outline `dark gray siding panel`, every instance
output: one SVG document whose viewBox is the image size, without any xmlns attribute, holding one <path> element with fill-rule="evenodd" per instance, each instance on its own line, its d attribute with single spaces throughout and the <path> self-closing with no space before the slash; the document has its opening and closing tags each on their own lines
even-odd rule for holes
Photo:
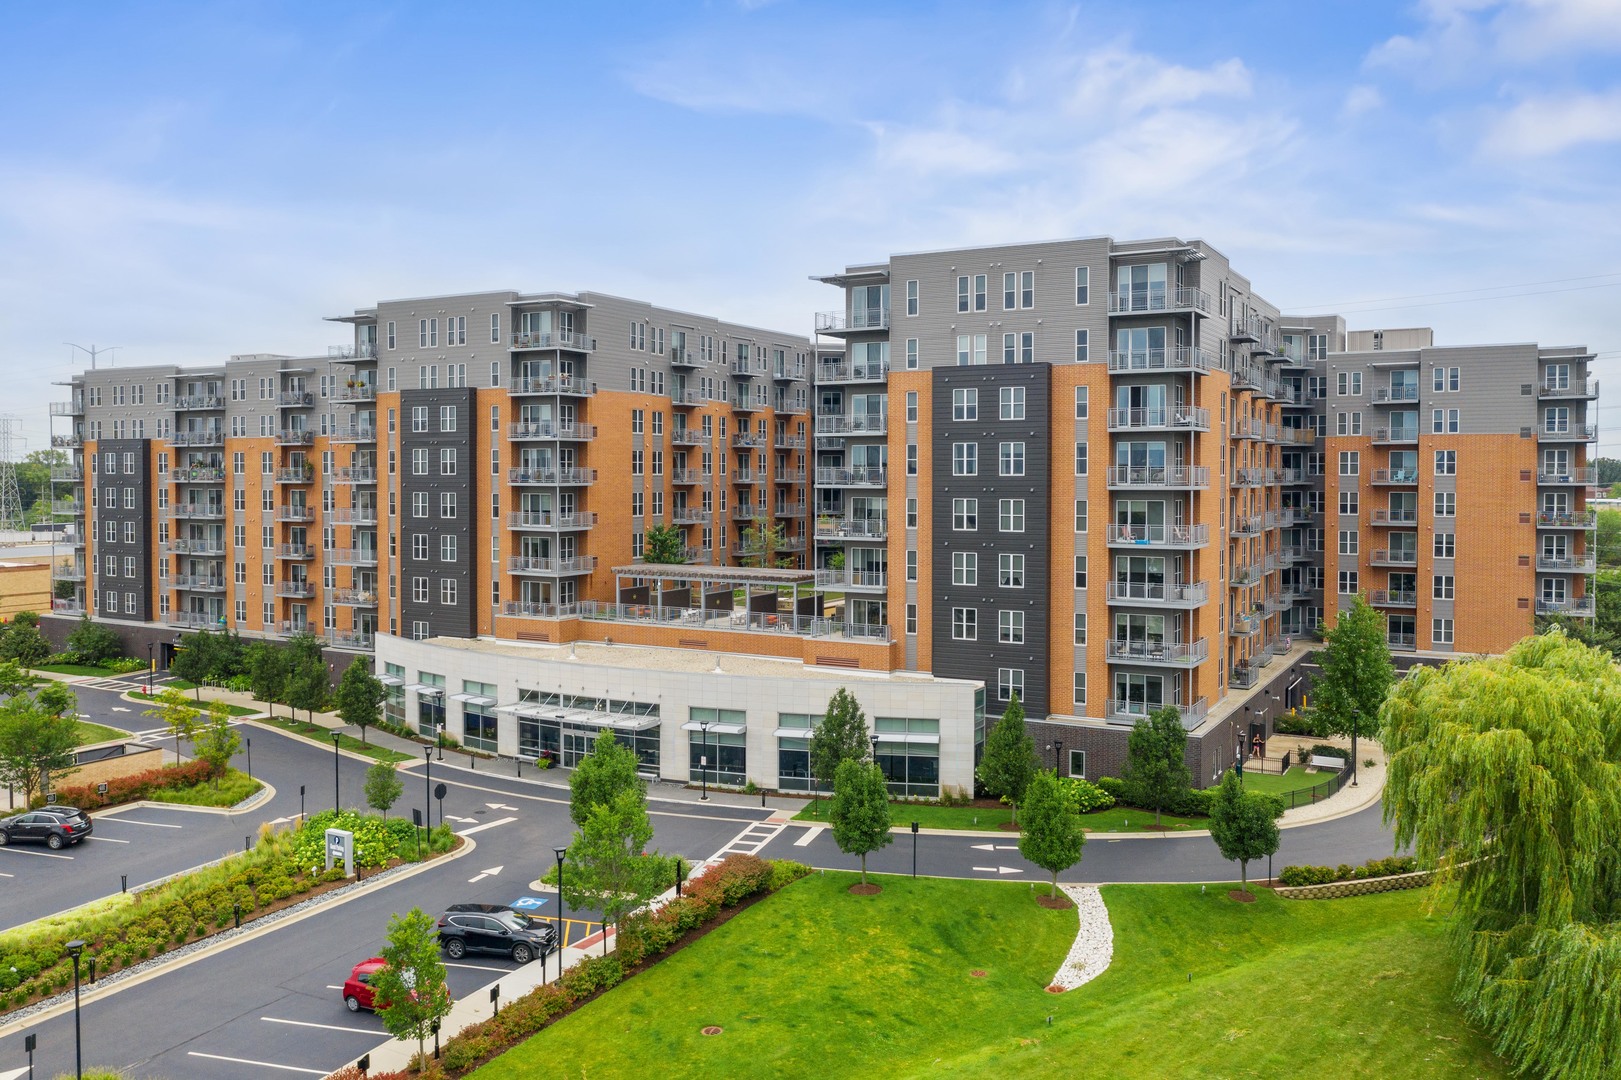
<svg viewBox="0 0 1621 1080">
<path fill-rule="evenodd" d="M 94 518 L 97 531 L 92 548 L 96 560 L 95 579 L 101 602 L 100 614 L 111 618 L 149 621 L 154 618 L 152 548 L 153 485 L 148 454 L 149 443 L 146 439 L 103 440 L 96 445 L 100 466 L 93 480 L 100 492 Z M 107 609 L 106 596 L 109 591 L 118 593 L 119 605 L 116 613 Z M 117 574 L 108 575 L 106 558 L 116 557 Z M 126 525 L 133 523 L 133 542 L 126 542 Z M 107 539 L 108 522 L 115 523 L 115 539 Z M 136 609 L 131 612 L 127 602 L 132 594 L 136 599 Z M 115 470 L 110 474 L 105 467 L 111 454 Z M 133 559 L 133 574 L 125 569 L 128 559 Z"/>
<path fill-rule="evenodd" d="M 402 391 L 399 423 L 401 496 L 398 548 L 401 633 L 410 636 L 413 622 L 427 621 L 430 636 L 476 637 L 474 561 L 483 554 L 473 546 L 480 541 L 472 523 L 482 516 L 475 510 L 478 488 L 475 479 L 488 464 L 475 460 L 473 438 L 475 391 L 469 388 Z M 448 535 L 456 537 L 456 561 L 447 563 L 440 560 L 441 539 Z M 449 476 L 441 474 L 441 450 L 456 450 L 456 472 Z M 427 559 L 421 562 L 413 557 L 413 538 L 420 534 L 427 536 Z M 427 431 L 412 431 L 412 409 L 427 408 Z M 413 474 L 414 450 L 427 450 L 427 475 Z M 456 409 L 455 431 L 441 431 L 441 408 Z M 455 604 L 441 603 L 442 583 L 447 579 L 456 581 Z M 416 601 L 414 585 L 417 578 L 428 579 L 427 602 Z M 427 518 L 413 516 L 417 493 L 427 496 Z M 441 511 L 443 495 L 455 496 L 455 515 L 447 519 Z"/>
</svg>

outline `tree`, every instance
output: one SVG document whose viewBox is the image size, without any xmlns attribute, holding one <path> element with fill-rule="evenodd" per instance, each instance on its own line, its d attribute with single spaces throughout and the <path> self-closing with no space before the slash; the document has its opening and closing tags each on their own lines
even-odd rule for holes
<svg viewBox="0 0 1621 1080">
<path fill-rule="evenodd" d="M 385 696 L 385 688 L 371 671 L 371 659 L 357 656 L 350 664 L 341 679 L 335 694 L 337 712 L 345 724 L 359 727 L 364 743 L 368 727 L 380 720 L 380 706 Z"/>
<path fill-rule="evenodd" d="M 82 616 L 78 624 L 67 639 L 68 651 L 78 654 L 81 662 L 87 665 L 99 665 L 123 655 L 123 645 L 116 632 L 104 625 L 93 621 L 87 616 Z"/>
<path fill-rule="evenodd" d="M 1176 707 L 1166 706 L 1157 710 L 1148 717 L 1137 721 L 1128 739 L 1127 758 L 1122 777 L 1133 790 L 1134 795 L 1155 808 L 1157 827 L 1161 822 L 1162 809 L 1191 788 L 1192 778 L 1185 758 L 1187 733 Z"/>
<path fill-rule="evenodd" d="M 779 553 L 787 541 L 784 526 L 766 521 L 760 521 L 742 530 L 740 540 L 745 554 L 742 559 L 742 565 L 752 567 L 774 567 L 779 565 Z"/>
<path fill-rule="evenodd" d="M 839 765 L 848 760 L 861 761 L 866 759 L 871 751 L 871 744 L 864 712 L 853 694 L 841 686 L 832 696 L 822 721 L 816 725 L 809 743 L 810 768 L 820 790 L 833 785 Z"/>
<path fill-rule="evenodd" d="M 293 710 L 304 709 L 311 714 L 326 707 L 331 690 L 322 647 L 318 639 L 306 632 L 290 637 L 286 646 L 288 669 L 283 692 L 284 700 Z"/>
<path fill-rule="evenodd" d="M 1025 725 L 1023 705 L 1015 692 L 1000 719 L 986 735 L 982 759 L 977 774 L 987 791 L 1009 803 L 1013 811 L 1012 821 L 1017 824 L 1018 805 L 1039 767 L 1034 743 Z"/>
<path fill-rule="evenodd" d="M 65 684 L 53 681 L 44 683 L 35 694 L 36 702 L 48 716 L 71 719 L 77 721 L 78 714 L 76 694 Z"/>
<path fill-rule="evenodd" d="M 38 616 L 31 612 L 19 612 L 0 635 L 0 658 L 16 661 L 25 666 L 31 667 L 45 661 L 51 653 L 50 645 L 38 627 Z M 58 582 L 72 586 L 72 582 Z"/>
<path fill-rule="evenodd" d="M 419 1045 L 419 1060 L 425 1057 L 425 1041 L 436 1022 L 448 1016 L 452 1005 L 446 977 L 446 970 L 440 957 L 435 920 L 419 908 L 412 908 L 408 913 L 390 917 L 386 943 L 380 953 L 386 965 L 373 976 L 372 987 L 378 1015 L 388 1033 L 399 1039 L 415 1038 Z"/>
<path fill-rule="evenodd" d="M 1621 567 L 1621 510 L 1599 509 L 1596 516 L 1595 546 L 1598 566 L 1602 568 L 1610 568 Z"/>
<path fill-rule="evenodd" d="M 652 525 L 647 528 L 644 535 L 643 554 L 643 561 L 648 563 L 669 564 L 679 564 L 687 562 L 684 531 L 680 527 L 672 525 Z"/>
<path fill-rule="evenodd" d="M 206 681 L 209 664 L 207 642 L 210 635 L 204 632 L 181 634 L 179 645 L 175 649 L 169 665 L 169 672 L 177 678 L 200 685 Z"/>
<path fill-rule="evenodd" d="M 1621 482 L 1621 459 L 1600 457 L 1595 460 L 1597 472 L 1597 483 L 1601 486 L 1607 487 Z"/>
<path fill-rule="evenodd" d="M 26 805 L 47 787 L 51 773 L 73 768 L 76 763 L 75 750 L 79 742 L 76 716 L 55 714 L 41 705 L 33 695 L 17 693 L 0 702 L 0 780 L 21 792 Z"/>
<path fill-rule="evenodd" d="M 868 854 L 893 842 L 891 811 L 885 779 L 876 764 L 846 758 L 838 767 L 834 782 L 834 793 L 830 814 L 835 842 L 845 854 L 858 854 L 861 859 L 861 884 L 866 885 L 866 859 Z"/>
<path fill-rule="evenodd" d="M 174 735 L 176 759 L 180 758 L 180 743 L 182 739 L 194 739 L 197 735 L 202 710 L 184 698 L 183 692 L 170 685 L 158 691 L 154 698 L 154 707 L 143 711 L 142 715 L 153 717 L 165 725 L 169 734 Z"/>
<path fill-rule="evenodd" d="M 1025 821 L 1019 840 L 1019 853 L 1030 862 L 1051 872 L 1051 896 L 1057 897 L 1057 875 L 1079 863 L 1087 840 L 1079 818 L 1064 793 L 1055 772 L 1041 769 L 1030 781 L 1025 794 Z"/>
<path fill-rule="evenodd" d="M 1247 892 L 1247 862 L 1274 854 L 1280 844 L 1280 832 L 1273 815 L 1273 807 L 1261 796 L 1244 790 L 1239 772 L 1235 769 L 1228 769 L 1211 803 L 1210 833 L 1224 859 L 1241 863 L 1241 888 Z"/>
<path fill-rule="evenodd" d="M 638 909 L 665 888 L 665 874 L 661 859 L 644 853 L 653 833 L 643 798 L 638 790 L 623 787 L 612 796 L 612 802 L 592 804 L 584 825 L 575 834 L 568 851 L 569 868 L 563 879 L 565 901 L 574 908 L 595 908 L 601 912 L 604 920 L 617 927 L 625 916 Z"/>
<path fill-rule="evenodd" d="M 1473 1018 L 1494 1032 L 1497 1050 L 1525 1075 L 1575 1077 L 1607 1075 L 1621 1053 L 1621 939 L 1621 725 L 1621 670 L 1608 655 L 1556 633 L 1525 638 L 1502 656 L 1417 669 L 1393 688 L 1381 714 L 1380 736 L 1388 755 L 1384 811 L 1398 849 L 1411 844 L 1421 863 L 1437 866 L 1457 921 L 1452 945 L 1460 966 L 1455 993 Z"/>
<path fill-rule="evenodd" d="M 1395 678 L 1382 616 L 1359 595 L 1350 610 L 1342 612 L 1334 628 L 1325 632 L 1320 664 L 1323 671 L 1314 684 L 1315 714 L 1328 732 L 1351 736 L 1351 784 L 1357 784 L 1357 739 L 1372 736 L 1377 729 L 1379 711 Z"/>
<path fill-rule="evenodd" d="M 231 715 L 228 705 L 222 701 L 211 701 L 207 708 L 208 719 L 202 724 L 193 744 L 197 757 L 208 764 L 216 788 L 228 769 L 230 761 L 241 747 L 241 738 L 231 726 Z"/>
<path fill-rule="evenodd" d="M 630 791 L 645 803 L 645 787 L 638 773 L 639 759 L 633 750 L 616 739 L 612 729 L 604 727 L 598 733 L 591 753 L 580 760 L 570 778 L 570 815 L 576 826 L 583 829 L 595 805 L 613 805 L 621 792 Z"/>
<path fill-rule="evenodd" d="M 259 641 L 249 646 L 247 652 L 247 670 L 251 691 L 255 697 L 265 702 L 270 715 L 274 717 L 274 703 L 283 697 L 288 677 L 288 656 L 282 648 L 269 642 Z"/>
<path fill-rule="evenodd" d="M 367 769 L 364 785 L 365 800 L 368 806 L 376 810 L 386 818 L 388 811 L 403 793 L 403 782 L 392 763 L 380 761 Z"/>
<path fill-rule="evenodd" d="M 9 697 L 30 690 L 39 684 L 40 680 L 22 667 L 17 661 L 8 659 L 0 662 L 0 694 Z"/>
</svg>

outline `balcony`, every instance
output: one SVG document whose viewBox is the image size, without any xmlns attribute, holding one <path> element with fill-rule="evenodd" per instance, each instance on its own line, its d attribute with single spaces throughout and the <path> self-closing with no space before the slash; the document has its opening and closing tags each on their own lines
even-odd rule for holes
<svg viewBox="0 0 1621 1080">
<path fill-rule="evenodd" d="M 331 602 L 339 606 L 362 607 L 377 607 L 379 600 L 376 589 L 350 589 L 336 589 L 331 594 Z"/>
<path fill-rule="evenodd" d="M 1317 433 L 1309 427 L 1285 427 L 1280 428 L 1276 441 L 1285 446 L 1314 446 L 1317 440 Z"/>
<path fill-rule="evenodd" d="M 1107 542 L 1109 546 L 1128 547 L 1165 547 L 1191 549 L 1207 546 L 1209 540 L 1209 526 L 1204 524 L 1192 525 L 1108 524 L 1107 529 Z"/>
<path fill-rule="evenodd" d="M 278 469 L 275 474 L 275 481 L 279 484 L 308 484 L 314 482 L 315 474 L 313 467 L 295 468 Z"/>
<path fill-rule="evenodd" d="M 176 431 L 167 440 L 171 445 L 179 447 L 222 447 L 224 440 L 224 432 L 217 430 L 205 430 L 203 431 Z M 58 437 L 53 436 L 53 446 Z"/>
<path fill-rule="evenodd" d="M 773 507 L 773 516 L 778 517 L 798 518 L 806 516 L 807 508 L 806 503 L 802 501 L 792 502 L 784 502 L 780 500 Z"/>
<path fill-rule="evenodd" d="M 276 508 L 273 520 L 280 522 L 309 523 L 315 520 L 316 512 L 313 506 L 283 505 Z"/>
<path fill-rule="evenodd" d="M 702 365 L 703 360 L 697 351 L 681 347 L 670 347 L 668 354 L 671 367 L 682 368 L 695 368 Z"/>
<path fill-rule="evenodd" d="M 883 435 L 887 429 L 887 415 L 824 413 L 819 412 L 815 419 L 815 433 L 819 435 L 858 435 L 862 434 Z"/>
<path fill-rule="evenodd" d="M 676 427 L 672 432 L 670 438 L 672 445 L 683 446 L 694 446 L 707 444 L 711 441 L 710 436 L 706 433 L 694 428 Z"/>
<path fill-rule="evenodd" d="M 169 578 L 170 588 L 191 591 L 214 592 L 223 592 L 227 586 L 227 581 L 223 576 L 178 574 Z"/>
<path fill-rule="evenodd" d="M 678 486 L 689 486 L 708 484 L 713 476 L 711 472 L 680 468 L 670 470 L 672 484 Z"/>
<path fill-rule="evenodd" d="M 51 514 L 58 516 L 82 516 L 85 512 L 86 504 L 80 501 L 70 500 L 56 500 L 51 505 Z"/>
<path fill-rule="evenodd" d="M 1312 477 L 1307 474 L 1306 470 L 1299 468 L 1283 468 L 1278 470 L 1280 483 L 1284 485 L 1295 485 L 1308 484 L 1312 482 Z"/>
<path fill-rule="evenodd" d="M 549 349 L 588 353 L 596 349 L 596 340 L 577 332 L 566 331 L 554 332 L 516 332 L 511 335 L 511 348 L 516 351 Z"/>
<path fill-rule="evenodd" d="M 306 408 L 313 407 L 315 401 L 313 393 L 306 391 L 283 391 L 278 398 L 278 408 Z"/>
<path fill-rule="evenodd" d="M 1369 561 L 1370 566 L 1407 567 L 1417 565 L 1417 550 L 1409 550 L 1375 549 L 1371 554 Z"/>
<path fill-rule="evenodd" d="M 327 550 L 324 554 L 325 561 L 330 565 L 367 566 L 374 566 L 378 564 L 378 551 L 370 548 L 340 547 Z"/>
<path fill-rule="evenodd" d="M 1196 373 L 1205 373 L 1223 368 L 1222 358 L 1217 354 L 1189 346 L 1179 346 L 1161 349 L 1110 351 L 1107 363 L 1111 372 L 1168 371 L 1184 371 Z"/>
<path fill-rule="evenodd" d="M 1597 484 L 1597 470 L 1595 466 L 1585 466 L 1553 471 L 1538 470 L 1537 483 L 1544 486 L 1565 485 L 1591 486 Z"/>
<path fill-rule="evenodd" d="M 315 582 L 306 580 L 291 580 L 278 582 L 275 587 L 275 595 L 279 597 L 292 598 L 314 598 L 316 591 Z"/>
<path fill-rule="evenodd" d="M 861 332 L 887 330 L 890 325 L 890 310 L 886 308 L 858 308 L 847 311 L 817 312 L 815 318 L 815 332 L 832 335 Z"/>
<path fill-rule="evenodd" d="M 1584 511 L 1539 511 L 1536 516 L 1536 527 L 1541 528 L 1565 528 L 1591 530 L 1596 529 L 1596 510 L 1586 510 Z"/>
<path fill-rule="evenodd" d="M 760 411 L 767 408 L 767 403 L 759 399 L 751 399 L 746 395 L 735 395 L 728 400 L 729 406 L 735 411 L 749 413 Z"/>
<path fill-rule="evenodd" d="M 49 416 L 54 417 L 60 416 L 67 417 L 83 416 L 85 409 L 82 399 L 76 399 L 70 402 L 53 402 L 49 404 Z"/>
<path fill-rule="evenodd" d="M 773 444 L 776 449 L 787 450 L 804 450 L 806 446 L 806 439 L 804 435 L 791 435 L 780 431 L 775 435 Z"/>
<path fill-rule="evenodd" d="M 580 486 L 594 484 L 597 479 L 597 470 L 573 467 L 555 468 L 520 468 L 508 469 L 509 484 L 520 485 Z"/>
<path fill-rule="evenodd" d="M 1371 475 L 1371 483 L 1375 485 L 1392 486 L 1416 486 L 1418 482 L 1418 469 L 1390 469 L 1374 469 Z"/>
<path fill-rule="evenodd" d="M 1262 532 L 1277 528 L 1279 524 L 1278 516 L 1274 513 L 1261 514 L 1235 517 L 1230 530 L 1231 538 L 1249 538 L 1261 535 Z"/>
<path fill-rule="evenodd" d="M 174 411 L 217 411 L 226 409 L 228 403 L 224 397 L 212 395 L 195 395 L 183 397 L 177 396 L 174 400 L 173 405 Z"/>
<path fill-rule="evenodd" d="M 1262 441 L 1277 438 L 1277 426 L 1248 416 L 1236 416 L 1231 421 L 1230 434 L 1232 438 Z"/>
<path fill-rule="evenodd" d="M 296 430 L 279 430 L 275 436 L 275 444 L 279 446 L 308 446 L 314 443 L 314 432 L 297 428 Z"/>
<path fill-rule="evenodd" d="M 1281 483 L 1281 474 L 1275 470 L 1269 470 L 1262 468 L 1241 468 L 1235 470 L 1233 476 L 1233 485 L 1240 487 L 1257 487 Z"/>
<path fill-rule="evenodd" d="M 697 390 L 681 390 L 673 388 L 670 394 L 670 398 L 673 405 L 679 407 L 695 407 L 705 405 L 709 399 Z"/>
<path fill-rule="evenodd" d="M 690 525 L 707 524 L 711 522 L 712 516 L 709 511 L 693 507 L 675 507 L 671 513 L 671 521 L 678 525 Z"/>
<path fill-rule="evenodd" d="M 172 540 L 160 546 L 161 553 L 167 555 L 186 555 L 206 557 L 224 557 L 225 547 L 223 538 L 216 539 L 206 538 L 182 538 Z"/>
<path fill-rule="evenodd" d="M 1537 388 L 1537 396 L 1541 399 L 1549 400 L 1560 399 L 1578 399 L 1593 400 L 1599 396 L 1599 383 L 1596 378 L 1572 383 L 1568 381 L 1561 383 L 1545 383 Z"/>
<path fill-rule="evenodd" d="M 1255 687 L 1259 680 L 1259 668 L 1241 660 L 1229 673 L 1229 686 L 1233 689 L 1247 689 Z"/>
<path fill-rule="evenodd" d="M 1316 515 L 1304 507 L 1296 506 L 1282 506 L 1278 513 L 1278 523 L 1281 528 L 1288 528 L 1298 526 L 1309 526 L 1314 524 Z"/>
<path fill-rule="evenodd" d="M 734 468 L 731 472 L 729 479 L 732 484 L 749 486 L 765 483 L 765 474 L 761 471 L 739 468 Z"/>
<path fill-rule="evenodd" d="M 779 468 L 774 472 L 773 482 L 777 484 L 803 484 L 806 480 L 806 471 L 802 468 Z"/>
<path fill-rule="evenodd" d="M 1597 439 L 1597 429 L 1595 424 L 1546 423 L 1537 429 L 1537 440 L 1544 442 L 1589 442 Z"/>
<path fill-rule="evenodd" d="M 1195 407 L 1166 407 L 1128 409 L 1112 408 L 1107 411 L 1107 423 L 1109 431 L 1197 431 L 1204 432 L 1209 430 L 1209 413 L 1207 409 Z"/>
<path fill-rule="evenodd" d="M 1376 607 L 1416 608 L 1418 599 L 1416 590 L 1371 590 L 1369 596 L 1369 603 Z"/>
<path fill-rule="evenodd" d="M 893 640 L 891 627 L 885 624 L 847 622 L 841 619 L 778 613 L 717 609 L 699 609 L 638 604 L 623 604 L 583 601 L 566 607 L 561 617 L 578 617 L 595 621 L 645 624 L 676 625 L 683 631 L 712 630 L 784 634 L 834 640 L 843 639 L 871 643 L 886 644 Z"/>
<path fill-rule="evenodd" d="M 363 341 L 353 345 L 339 346 L 329 346 L 327 352 L 327 360 L 334 360 L 375 359 L 377 355 L 377 345 L 375 341 Z"/>
<path fill-rule="evenodd" d="M 594 439 L 596 435 L 596 425 L 570 421 L 541 420 L 537 421 L 518 421 L 507 424 L 508 438 L 515 440 L 539 440 L 584 441 Z"/>
<path fill-rule="evenodd" d="M 818 364 L 815 369 L 815 382 L 817 386 L 837 384 L 864 383 L 884 383 L 890 370 L 888 363 L 859 363 L 840 362 Z"/>
<path fill-rule="evenodd" d="M 347 403 L 349 404 L 371 402 L 376 400 L 376 386 L 368 384 L 363 384 L 354 386 L 347 386 L 334 390 L 331 400 L 341 404 Z"/>
<path fill-rule="evenodd" d="M 737 432 L 732 438 L 731 446 L 735 449 L 762 449 L 768 446 L 769 442 L 768 437 L 762 433 Z"/>
<path fill-rule="evenodd" d="M 377 480 L 377 472 L 375 467 L 341 467 L 334 470 L 333 478 L 336 483 L 356 484 L 375 484 Z"/>
<path fill-rule="evenodd" d="M 369 651 L 374 648 L 375 635 L 373 631 L 364 630 L 333 630 L 326 633 L 325 638 L 333 648 L 354 651 Z"/>
<path fill-rule="evenodd" d="M 1115 291 L 1110 294 L 1109 311 L 1111 315 L 1128 315 L 1184 311 L 1209 314 L 1211 303 L 1209 294 L 1200 289 L 1188 287 L 1167 287 L 1154 289 Z"/>
<path fill-rule="evenodd" d="M 730 367 L 730 371 L 733 376 L 749 378 L 766 376 L 771 372 L 767 363 L 763 358 L 747 358 L 743 359 L 733 358 Z"/>
<path fill-rule="evenodd" d="M 1372 399 L 1373 403 L 1378 405 L 1389 404 L 1411 403 L 1418 401 L 1418 387 L 1414 385 L 1378 387 L 1373 390 Z"/>
<path fill-rule="evenodd" d="M 592 529 L 597 523 L 598 517 L 596 513 L 588 512 L 517 511 L 508 514 L 508 528 L 524 530 L 559 531 L 571 531 Z"/>
<path fill-rule="evenodd" d="M 286 636 L 308 634 L 313 634 L 316 628 L 314 624 L 309 623 L 303 619 L 285 620 L 278 623 L 275 632 Z"/>
<path fill-rule="evenodd" d="M 1198 608 L 1209 601 L 1209 588 L 1207 583 L 1154 582 L 1123 580 L 1112 580 L 1108 582 L 1107 600 L 1109 604 L 1136 606 L 1152 605 L 1188 609 Z"/>
<path fill-rule="evenodd" d="M 1372 437 L 1372 445 L 1384 445 L 1417 444 L 1419 437 L 1417 427 L 1400 427 L 1392 428 L 1380 427 L 1374 429 Z"/>
<path fill-rule="evenodd" d="M 806 365 L 802 362 L 787 361 L 775 364 L 772 371 L 772 379 L 780 381 L 804 381 L 806 377 Z"/>
<path fill-rule="evenodd" d="M 1264 564 L 1248 564 L 1240 566 L 1234 566 L 1229 579 L 1230 586 L 1234 588 L 1248 588 L 1259 584 L 1267 571 Z"/>
<path fill-rule="evenodd" d="M 172 612 L 163 617 L 163 623 L 168 626 L 187 629 L 219 629 L 225 626 L 225 616 L 215 616 L 205 612 L 181 611 L 183 612 Z"/>
<path fill-rule="evenodd" d="M 1106 717 L 1109 722 L 1119 724 L 1133 724 L 1166 706 L 1175 708 L 1184 727 L 1191 730 L 1202 722 L 1207 714 L 1207 699 L 1201 698 L 1191 705 L 1183 705 L 1175 702 L 1157 703 L 1111 698 L 1106 701 Z"/>
<path fill-rule="evenodd" d="M 54 580 L 69 581 L 84 581 L 86 577 L 86 568 L 82 565 L 61 565 L 54 569 Z"/>
<path fill-rule="evenodd" d="M 1376 508 L 1371 511 L 1370 522 L 1373 526 L 1386 527 L 1395 527 L 1414 526 L 1417 522 L 1417 509 L 1396 509 Z"/>
<path fill-rule="evenodd" d="M 513 379 L 510 392 L 515 395 L 557 395 L 587 397 L 594 395 L 597 389 L 596 384 L 577 376 L 560 374 L 544 376 L 521 376 Z"/>
<path fill-rule="evenodd" d="M 1204 637 L 1191 642 L 1134 640 L 1110 638 L 1107 643 L 1106 658 L 1111 662 L 1150 666 L 1192 667 L 1208 659 L 1208 642 Z"/>
<path fill-rule="evenodd" d="M 863 590 L 883 590 L 887 588 L 887 570 L 863 570 L 851 569 L 837 570 L 825 569 L 816 571 L 816 584 L 819 588 L 828 589 Z"/>
<path fill-rule="evenodd" d="M 277 559 L 294 560 L 306 560 L 315 558 L 316 549 L 308 545 L 288 544 L 277 545 L 276 554 Z"/>
<path fill-rule="evenodd" d="M 329 441 L 335 443 L 367 443 L 376 442 L 377 432 L 375 426 L 365 425 L 356 425 L 348 428 L 337 428 L 328 434 Z"/>
<path fill-rule="evenodd" d="M 167 478 L 171 483 L 222 483 L 226 478 L 226 470 L 222 468 L 198 466 L 175 466 L 170 469 Z"/>
<path fill-rule="evenodd" d="M 1595 602 L 1592 596 L 1580 596 L 1555 599 L 1539 598 L 1536 602 L 1535 612 L 1540 615 L 1561 615 L 1575 617 L 1592 617 L 1595 613 Z"/>
<path fill-rule="evenodd" d="M 1107 486 L 1111 489 L 1168 489 L 1201 490 L 1209 487 L 1209 468 L 1205 467 L 1170 466 L 1150 467 L 1121 465 L 1107 468 Z"/>
<path fill-rule="evenodd" d="M 578 615 L 577 604 L 558 604 L 524 601 L 507 601 L 502 604 L 501 615 L 512 617 L 556 619 Z"/>
<path fill-rule="evenodd" d="M 1535 563 L 1536 569 L 1541 572 L 1591 574 L 1596 573 L 1596 558 L 1593 553 L 1569 557 L 1558 557 L 1538 554 Z"/>
<path fill-rule="evenodd" d="M 226 513 L 224 504 L 196 503 L 176 503 L 169 507 L 163 516 L 167 519 L 176 520 L 184 519 L 207 520 L 222 520 Z"/>
<path fill-rule="evenodd" d="M 1285 564 L 1295 564 L 1313 561 L 1313 554 L 1304 547 L 1297 545 L 1283 545 L 1279 551 L 1280 560 Z"/>
<path fill-rule="evenodd" d="M 76 466 L 53 466 L 50 471 L 50 480 L 57 483 L 65 483 L 82 482 L 84 475 L 82 467 Z"/>
<path fill-rule="evenodd" d="M 84 602 L 79 599 L 71 599 L 53 598 L 52 603 L 52 613 L 59 615 L 83 616 L 86 612 Z"/>
<path fill-rule="evenodd" d="M 569 558 L 552 558 L 518 556 L 509 558 L 507 568 L 509 573 L 522 575 L 561 576 L 592 573 L 596 570 L 597 560 L 595 556 L 584 556 Z"/>
<path fill-rule="evenodd" d="M 329 515 L 329 523 L 341 525 L 375 525 L 378 521 L 378 512 L 375 506 L 369 507 L 339 507 L 332 510 Z"/>
<path fill-rule="evenodd" d="M 868 468 L 817 467 L 814 472 L 816 485 L 824 487 L 844 487 L 883 488 L 887 486 L 887 469 L 878 467 Z"/>
<path fill-rule="evenodd" d="M 1276 380 L 1268 376 L 1261 369 L 1249 364 L 1239 364 L 1234 367 L 1231 374 L 1231 386 L 1235 391 L 1246 390 L 1266 398 L 1275 398 L 1281 395 L 1282 387 Z"/>
<path fill-rule="evenodd" d="M 887 538 L 888 528 L 886 518 L 869 519 L 828 518 L 824 517 L 817 520 L 815 528 L 815 536 L 819 539 L 881 540 Z"/>
<path fill-rule="evenodd" d="M 1244 637 L 1254 636 L 1262 631 L 1264 623 L 1264 615 L 1257 613 L 1235 613 L 1232 617 L 1230 624 L 1230 632 L 1233 636 Z"/>
<path fill-rule="evenodd" d="M 739 503 L 734 506 L 731 515 L 732 519 L 738 521 L 766 521 L 773 516 L 768 506 L 764 504 L 755 504 Z"/>
</svg>

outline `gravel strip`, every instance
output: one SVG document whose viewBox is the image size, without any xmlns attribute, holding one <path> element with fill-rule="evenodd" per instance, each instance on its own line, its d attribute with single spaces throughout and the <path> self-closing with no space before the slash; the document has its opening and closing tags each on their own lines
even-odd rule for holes
<svg viewBox="0 0 1621 1080">
<path fill-rule="evenodd" d="M 126 980 L 220 944 L 229 942 L 251 931 L 275 924 L 299 913 L 312 906 L 330 902 L 364 886 L 369 887 L 422 864 L 405 862 L 399 866 L 308 899 L 245 923 L 240 929 L 232 927 L 99 978 L 94 986 L 115 986 Z M 27 1020 L 58 1005 L 71 1003 L 74 993 L 70 990 L 9 1013 L 0 1014 L 0 1027 Z M 92 984 L 81 982 L 81 994 Z M 87 963 L 82 972 L 88 977 Z"/>
<path fill-rule="evenodd" d="M 1063 884 L 1059 888 L 1076 903 L 1079 917 L 1077 936 L 1064 962 L 1050 985 L 1068 990 L 1082 986 L 1104 972 L 1112 961 L 1113 937 L 1107 909 L 1097 887 Z"/>
</svg>

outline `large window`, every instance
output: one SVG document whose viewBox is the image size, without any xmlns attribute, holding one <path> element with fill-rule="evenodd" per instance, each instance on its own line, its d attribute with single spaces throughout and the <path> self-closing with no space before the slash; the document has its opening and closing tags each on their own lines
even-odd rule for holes
<svg viewBox="0 0 1621 1080">
<path fill-rule="evenodd" d="M 746 782 L 746 733 L 735 729 L 747 726 L 745 711 L 694 707 L 689 709 L 689 780 L 702 783 L 706 769 L 709 783 L 742 787 Z M 694 727 L 706 722 L 711 724 L 708 733 Z"/>
<path fill-rule="evenodd" d="M 464 742 L 469 747 L 491 753 L 497 753 L 497 715 L 494 711 L 496 700 L 496 690 L 495 685 L 463 680 L 463 693 L 456 697 L 462 702 Z"/>
<path fill-rule="evenodd" d="M 906 797 L 934 798 L 939 796 L 939 721 L 934 719 L 891 717 L 875 717 L 873 730 L 878 740 L 876 759 L 891 794 Z"/>
</svg>

